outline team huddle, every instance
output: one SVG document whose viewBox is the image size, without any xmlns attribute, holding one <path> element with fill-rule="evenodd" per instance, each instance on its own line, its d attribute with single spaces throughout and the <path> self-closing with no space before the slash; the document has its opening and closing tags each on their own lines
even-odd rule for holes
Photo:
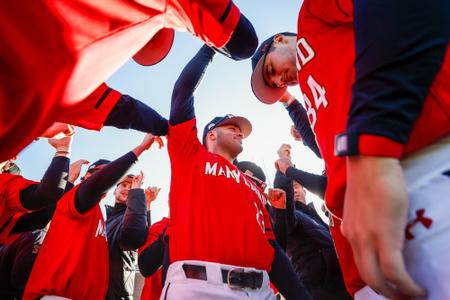
<svg viewBox="0 0 450 300">
<path fill-rule="evenodd" d="M 450 2 L 445 0 L 420 1 L 416 0 L 304 0 L 299 8 L 297 32 L 275 32 L 261 43 L 251 21 L 231 0 L 109 1 L 38 0 L 25 3 L 7 1 L 0 5 L 0 19 L 7 30 L 1 30 L 0 157 L 0 299 L 135 299 L 135 267 L 146 278 L 140 299 L 351 299 L 363 300 L 392 299 L 450 299 L 450 219 L 446 216 L 450 183 Z M 312 174 L 294 167 L 290 145 L 280 145 L 273 188 L 267 188 L 267 176 L 255 162 L 239 160 L 244 140 L 253 132 L 249 119 L 225 111 L 198 130 L 193 97 L 217 54 L 233 60 L 249 60 L 248 87 L 262 104 L 282 103 L 293 123 L 291 134 L 325 162 L 324 174 Z M 166 58 L 174 40 L 174 30 L 187 31 L 204 43 L 186 64 L 173 87 L 168 119 L 148 105 L 107 85 L 104 81 L 130 59 L 149 67 Z M 85 160 L 70 161 L 75 126 L 97 131 L 106 126 L 147 133 L 141 143 L 113 161 L 101 158 L 91 164 Z M 171 171 L 168 216 L 154 224 L 150 212 L 160 188 L 143 186 L 145 173 L 132 174 L 128 171 L 153 144 L 164 146 L 161 136 L 166 138 Z M 27 180 L 15 163 L 17 154 L 37 138 L 46 138 L 55 154 L 40 181 Z M 323 199 L 324 220 L 313 207 L 305 202 L 306 190 Z M 100 202 L 112 189 L 115 203 L 102 212 Z M 287 86 L 299 86 L 303 99 L 294 99 Z M 82 165 L 90 166 L 80 179 Z M 247 105 L 263 105 L 255 101 Z"/>
</svg>

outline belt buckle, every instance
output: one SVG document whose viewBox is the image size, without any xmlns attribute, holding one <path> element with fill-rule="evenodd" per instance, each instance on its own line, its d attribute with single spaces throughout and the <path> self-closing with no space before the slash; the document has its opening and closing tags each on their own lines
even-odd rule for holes
<svg viewBox="0 0 450 300">
<path fill-rule="evenodd" d="M 227 284 L 229 287 L 230 288 L 236 290 L 243 290 L 246 288 L 242 285 L 233 284 L 230 280 L 230 279 L 234 272 L 235 273 L 245 273 L 245 269 L 243 268 L 233 268 L 229 270 L 228 269 L 227 278 Z"/>
</svg>

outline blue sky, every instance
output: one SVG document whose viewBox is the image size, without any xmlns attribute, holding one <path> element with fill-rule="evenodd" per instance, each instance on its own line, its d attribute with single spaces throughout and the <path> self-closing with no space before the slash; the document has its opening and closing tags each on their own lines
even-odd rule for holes
<svg viewBox="0 0 450 300">
<path fill-rule="evenodd" d="M 276 151 L 283 142 L 293 145 L 292 158 L 297 167 L 315 173 L 322 173 L 323 163 L 310 151 L 300 143 L 293 140 L 289 133 L 291 122 L 287 112 L 281 104 L 267 105 L 261 104 L 254 96 L 250 87 L 250 79 L 251 69 L 250 60 L 236 62 L 217 54 L 213 62 L 196 93 L 195 108 L 200 135 L 205 124 L 214 117 L 230 113 L 246 117 L 252 122 L 253 132 L 244 142 L 244 150 L 238 159 L 254 161 L 263 168 L 270 182 L 274 180 Z M 112 87 L 146 103 L 167 118 L 170 110 L 170 99 L 173 86 L 181 70 L 201 46 L 201 42 L 188 33 L 177 32 L 172 50 L 164 61 L 153 67 L 142 67 L 131 61 L 127 63 L 106 81 Z M 83 158 L 93 162 L 99 158 L 114 159 L 133 149 L 144 137 L 143 133 L 106 127 L 99 132 L 89 131 L 79 128 L 74 138 L 71 157 L 72 161 Z M 302 2 L 285 0 L 279 1 L 250 1 L 236 0 L 235 3 L 254 25 L 261 42 L 276 32 L 287 31 L 296 31 L 298 11 Z M 152 216 L 155 221 L 168 214 L 167 199 L 170 181 L 170 165 L 166 149 L 159 150 L 154 147 L 142 156 L 138 163 L 131 170 L 134 174 L 143 169 L 145 176 L 145 184 L 160 186 L 162 190 L 152 209 Z M 26 178 L 39 180 L 49 164 L 54 152 L 45 139 L 32 144 L 19 155 L 17 162 Z M 114 202 L 110 192 L 105 201 L 110 204 Z M 295 88 L 290 91 L 299 97 L 299 89 Z M 315 198 L 308 194 L 308 199 L 316 202 Z"/>
</svg>

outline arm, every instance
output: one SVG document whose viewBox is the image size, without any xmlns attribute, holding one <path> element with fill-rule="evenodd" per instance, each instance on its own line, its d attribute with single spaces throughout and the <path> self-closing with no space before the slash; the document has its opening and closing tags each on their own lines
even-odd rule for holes
<svg viewBox="0 0 450 300">
<path fill-rule="evenodd" d="M 147 226 L 150 227 L 152 222 L 151 221 L 151 209 L 150 211 L 147 207 L 147 213 L 146 211 L 147 219 Z"/>
<path fill-rule="evenodd" d="M 215 50 L 226 56 L 235 60 L 240 60 L 248 58 L 253 55 L 258 45 L 258 40 L 257 35 L 252 25 L 248 19 L 241 13 L 239 21 L 229 41 L 224 47 L 220 48 L 215 48 Z M 229 6 L 233 4 L 231 0 Z"/>
<path fill-rule="evenodd" d="M 300 280 L 294 270 L 291 263 L 286 255 L 275 241 L 269 241 L 274 249 L 274 257 L 271 270 L 269 273 L 270 280 L 280 292 L 286 299 L 312 299 L 308 293 Z"/>
<path fill-rule="evenodd" d="M 286 201 L 285 192 L 282 191 L 276 188 L 268 190 L 268 201 L 270 205 L 266 204 L 266 207 L 273 221 L 272 228 L 277 242 L 285 252 L 286 251 L 287 241 L 287 230 L 286 205 Z"/>
<path fill-rule="evenodd" d="M 274 182 L 274 188 L 280 189 L 284 191 L 286 195 L 286 210 L 284 213 L 287 219 L 287 232 L 291 232 L 298 225 L 299 221 L 295 213 L 295 202 L 294 197 L 293 184 L 292 180 L 283 175 L 280 171 L 277 171 Z"/>
<path fill-rule="evenodd" d="M 103 196 L 127 171 L 137 160 L 137 156 L 131 151 L 112 162 L 96 172 L 90 177 L 81 183 L 75 197 L 75 207 L 79 213 L 83 213 L 87 211 L 100 201 Z"/>
<path fill-rule="evenodd" d="M 17 222 L 14 226 L 12 230 L 13 233 L 19 233 L 24 232 L 31 231 L 44 228 L 51 220 L 53 216 L 54 212 L 56 208 L 56 204 L 52 204 L 40 210 L 27 213 L 23 215 L 19 218 Z"/>
<path fill-rule="evenodd" d="M 448 45 L 450 34 L 449 1 L 433 1 L 433 5 L 428 6 L 417 0 L 407 1 L 369 1 L 355 1 L 355 33 L 356 55 L 355 65 L 356 73 L 345 137 L 347 146 L 337 150 L 340 155 L 354 155 L 347 158 L 347 184 L 343 217 L 343 233 L 351 245 L 355 255 L 355 261 L 364 280 L 372 287 L 388 298 L 396 298 L 400 294 L 412 298 L 424 297 L 425 291 L 417 286 L 406 271 L 402 252 L 404 241 L 404 229 L 408 204 L 408 196 L 401 166 L 399 162 L 414 125 L 422 109 L 424 100 L 433 81 L 442 64 Z M 340 141 L 339 136 L 337 145 L 344 146 Z M 352 226 L 359 226 L 357 230 Z"/>
<path fill-rule="evenodd" d="M 421 6 L 419 1 L 398 1 L 394 2 L 384 1 L 380 3 L 357 1 L 355 5 L 355 20 L 361 24 L 355 28 L 357 58 L 356 63 L 356 76 L 346 133 L 349 141 L 349 149 L 343 154 L 356 156 L 347 158 L 347 187 L 345 200 L 343 232 L 350 243 L 355 253 L 356 263 L 364 280 L 371 286 L 390 298 L 401 293 L 411 297 L 419 297 L 425 293 L 417 286 L 406 272 L 402 256 L 404 221 L 397 221 L 406 219 L 408 202 L 406 188 L 399 159 L 422 107 L 425 96 L 441 64 L 448 42 L 449 19 L 447 15 L 449 4 L 444 1 L 436 1 L 431 7 Z M 387 35 L 381 34 L 386 28 L 373 25 L 373 18 L 383 18 L 383 25 L 390 28 L 395 21 L 395 29 Z M 352 225 L 359 224 L 361 220 L 365 220 L 364 226 L 358 230 L 371 237 L 370 241 L 353 230 Z M 389 43 L 395 41 L 394 48 L 382 49 L 381 45 Z M 358 201 L 365 190 L 365 202 Z M 371 192 L 372 186 L 377 186 L 377 193 Z M 368 169 L 371 173 L 370 182 L 367 181 Z M 447 38 L 440 35 L 447 30 Z M 405 22 L 414 16 L 414 22 Z M 379 226 L 370 221 L 376 219 Z M 387 285 L 388 280 L 395 285 Z M 372 144 L 371 150 L 366 146 Z M 371 257 L 379 257 L 374 261 Z"/>
<path fill-rule="evenodd" d="M 298 182 L 304 187 L 324 200 L 327 184 L 327 176 L 314 174 L 303 171 L 290 166 L 286 170 L 286 176 Z"/>
<path fill-rule="evenodd" d="M 151 134 L 147 134 L 144 138 L 141 144 L 128 153 L 105 166 L 95 173 L 90 177 L 80 184 L 75 197 L 75 207 L 79 213 L 83 213 L 87 211 L 100 201 L 103 196 L 127 171 L 143 152 L 149 149 L 156 138 Z"/>
<path fill-rule="evenodd" d="M 194 105 L 194 93 L 202 79 L 207 67 L 214 57 L 215 51 L 207 46 L 204 45 L 185 67 L 179 77 L 175 84 L 172 96 L 170 119 L 170 124 L 175 125 L 180 124 L 186 121 L 191 120 L 195 117 Z"/>
<path fill-rule="evenodd" d="M 283 250 L 284 251 L 286 251 L 287 245 L 287 226 L 286 209 L 276 208 L 273 209 L 274 213 L 274 217 L 273 228 L 276 239 L 276 240 L 279 245 Z"/>
<path fill-rule="evenodd" d="M 147 105 L 127 95 L 122 95 L 107 118 L 104 125 L 111 126 L 122 129 L 135 129 L 144 132 L 151 133 L 156 136 L 163 136 L 167 134 L 168 130 L 168 121 L 153 109 Z"/>
<path fill-rule="evenodd" d="M 30 210 L 36 210 L 54 203 L 63 195 L 66 183 L 66 178 L 69 167 L 69 158 L 60 156 L 57 156 L 53 158 L 51 163 L 39 184 L 35 184 L 28 187 L 20 192 L 20 196 L 21 204 L 26 208 Z"/>
<path fill-rule="evenodd" d="M 317 157 L 321 158 L 320 151 L 316 142 L 315 136 L 311 128 L 307 114 L 305 108 L 300 104 L 298 100 L 294 99 L 286 108 L 289 113 L 289 115 L 295 126 L 296 130 L 300 133 L 303 143 L 307 146 L 315 153 Z"/>
<path fill-rule="evenodd" d="M 151 244 L 140 253 L 138 257 L 138 261 L 139 269 L 141 273 L 144 277 L 148 277 L 152 275 L 162 265 L 164 256 L 164 250 L 167 245 L 165 244 L 164 239 L 165 229 L 164 232 Z"/>
<path fill-rule="evenodd" d="M 120 228 L 117 239 L 119 247 L 124 251 L 136 249 L 143 245 L 146 241 L 148 230 L 147 211 L 146 207 L 144 191 L 139 188 L 129 189 L 128 195 L 127 206 L 122 225 Z"/>
<path fill-rule="evenodd" d="M 352 91 L 352 100 L 346 129 L 350 144 L 359 143 L 359 149 L 349 149 L 347 155 L 357 154 L 400 158 L 404 145 L 407 143 L 415 122 L 421 112 L 424 101 L 431 85 L 444 60 L 450 37 L 449 2 L 442 0 L 433 2 L 433 6 L 423 7 L 423 2 L 416 0 L 391 2 L 385 0 L 381 2 L 373 1 L 355 1 L 355 25 L 356 58 L 355 62 L 356 76 Z"/>
<path fill-rule="evenodd" d="M 39 209 L 51 204 L 56 203 L 59 198 L 63 195 L 66 186 L 68 171 L 69 173 L 69 158 L 72 139 L 72 136 L 67 136 L 60 139 L 48 139 L 49 144 L 56 150 L 55 156 L 39 184 L 33 185 L 25 189 L 20 192 L 20 199 L 23 206 L 28 209 L 33 210 Z"/>
</svg>

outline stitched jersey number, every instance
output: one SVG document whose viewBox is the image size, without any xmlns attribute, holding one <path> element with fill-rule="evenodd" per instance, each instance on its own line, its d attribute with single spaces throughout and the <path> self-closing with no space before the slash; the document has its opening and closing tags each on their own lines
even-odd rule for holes
<svg viewBox="0 0 450 300">
<path fill-rule="evenodd" d="M 312 129 L 314 129 L 315 124 L 317 119 L 316 112 L 320 107 L 321 105 L 325 108 L 329 105 L 325 95 L 326 93 L 325 88 L 319 84 L 317 82 L 312 75 L 309 75 L 307 81 L 309 87 L 314 100 L 315 110 L 312 106 L 311 100 L 307 96 L 305 93 L 303 95 L 307 110 L 307 114 L 310 120 Z"/>
<path fill-rule="evenodd" d="M 307 83 L 310 89 L 311 93 L 313 97 L 315 109 L 312 105 L 312 102 L 304 92 L 303 96 L 307 110 L 307 113 L 310 120 L 312 129 L 314 129 L 315 124 L 317 119 L 316 112 L 320 107 L 321 105 L 325 108 L 329 105 L 325 95 L 326 93 L 325 88 L 318 83 L 317 82 L 312 75 L 309 75 L 307 79 Z M 315 57 L 315 53 L 313 49 L 310 45 L 305 38 L 300 38 L 297 42 L 297 69 L 299 70 L 305 65 L 309 62 Z"/>
<path fill-rule="evenodd" d="M 255 202 L 254 205 L 256 209 L 256 219 L 261 228 L 264 234 L 265 231 L 265 228 L 264 215 L 261 209 L 260 210 L 258 206 Z"/>
</svg>

